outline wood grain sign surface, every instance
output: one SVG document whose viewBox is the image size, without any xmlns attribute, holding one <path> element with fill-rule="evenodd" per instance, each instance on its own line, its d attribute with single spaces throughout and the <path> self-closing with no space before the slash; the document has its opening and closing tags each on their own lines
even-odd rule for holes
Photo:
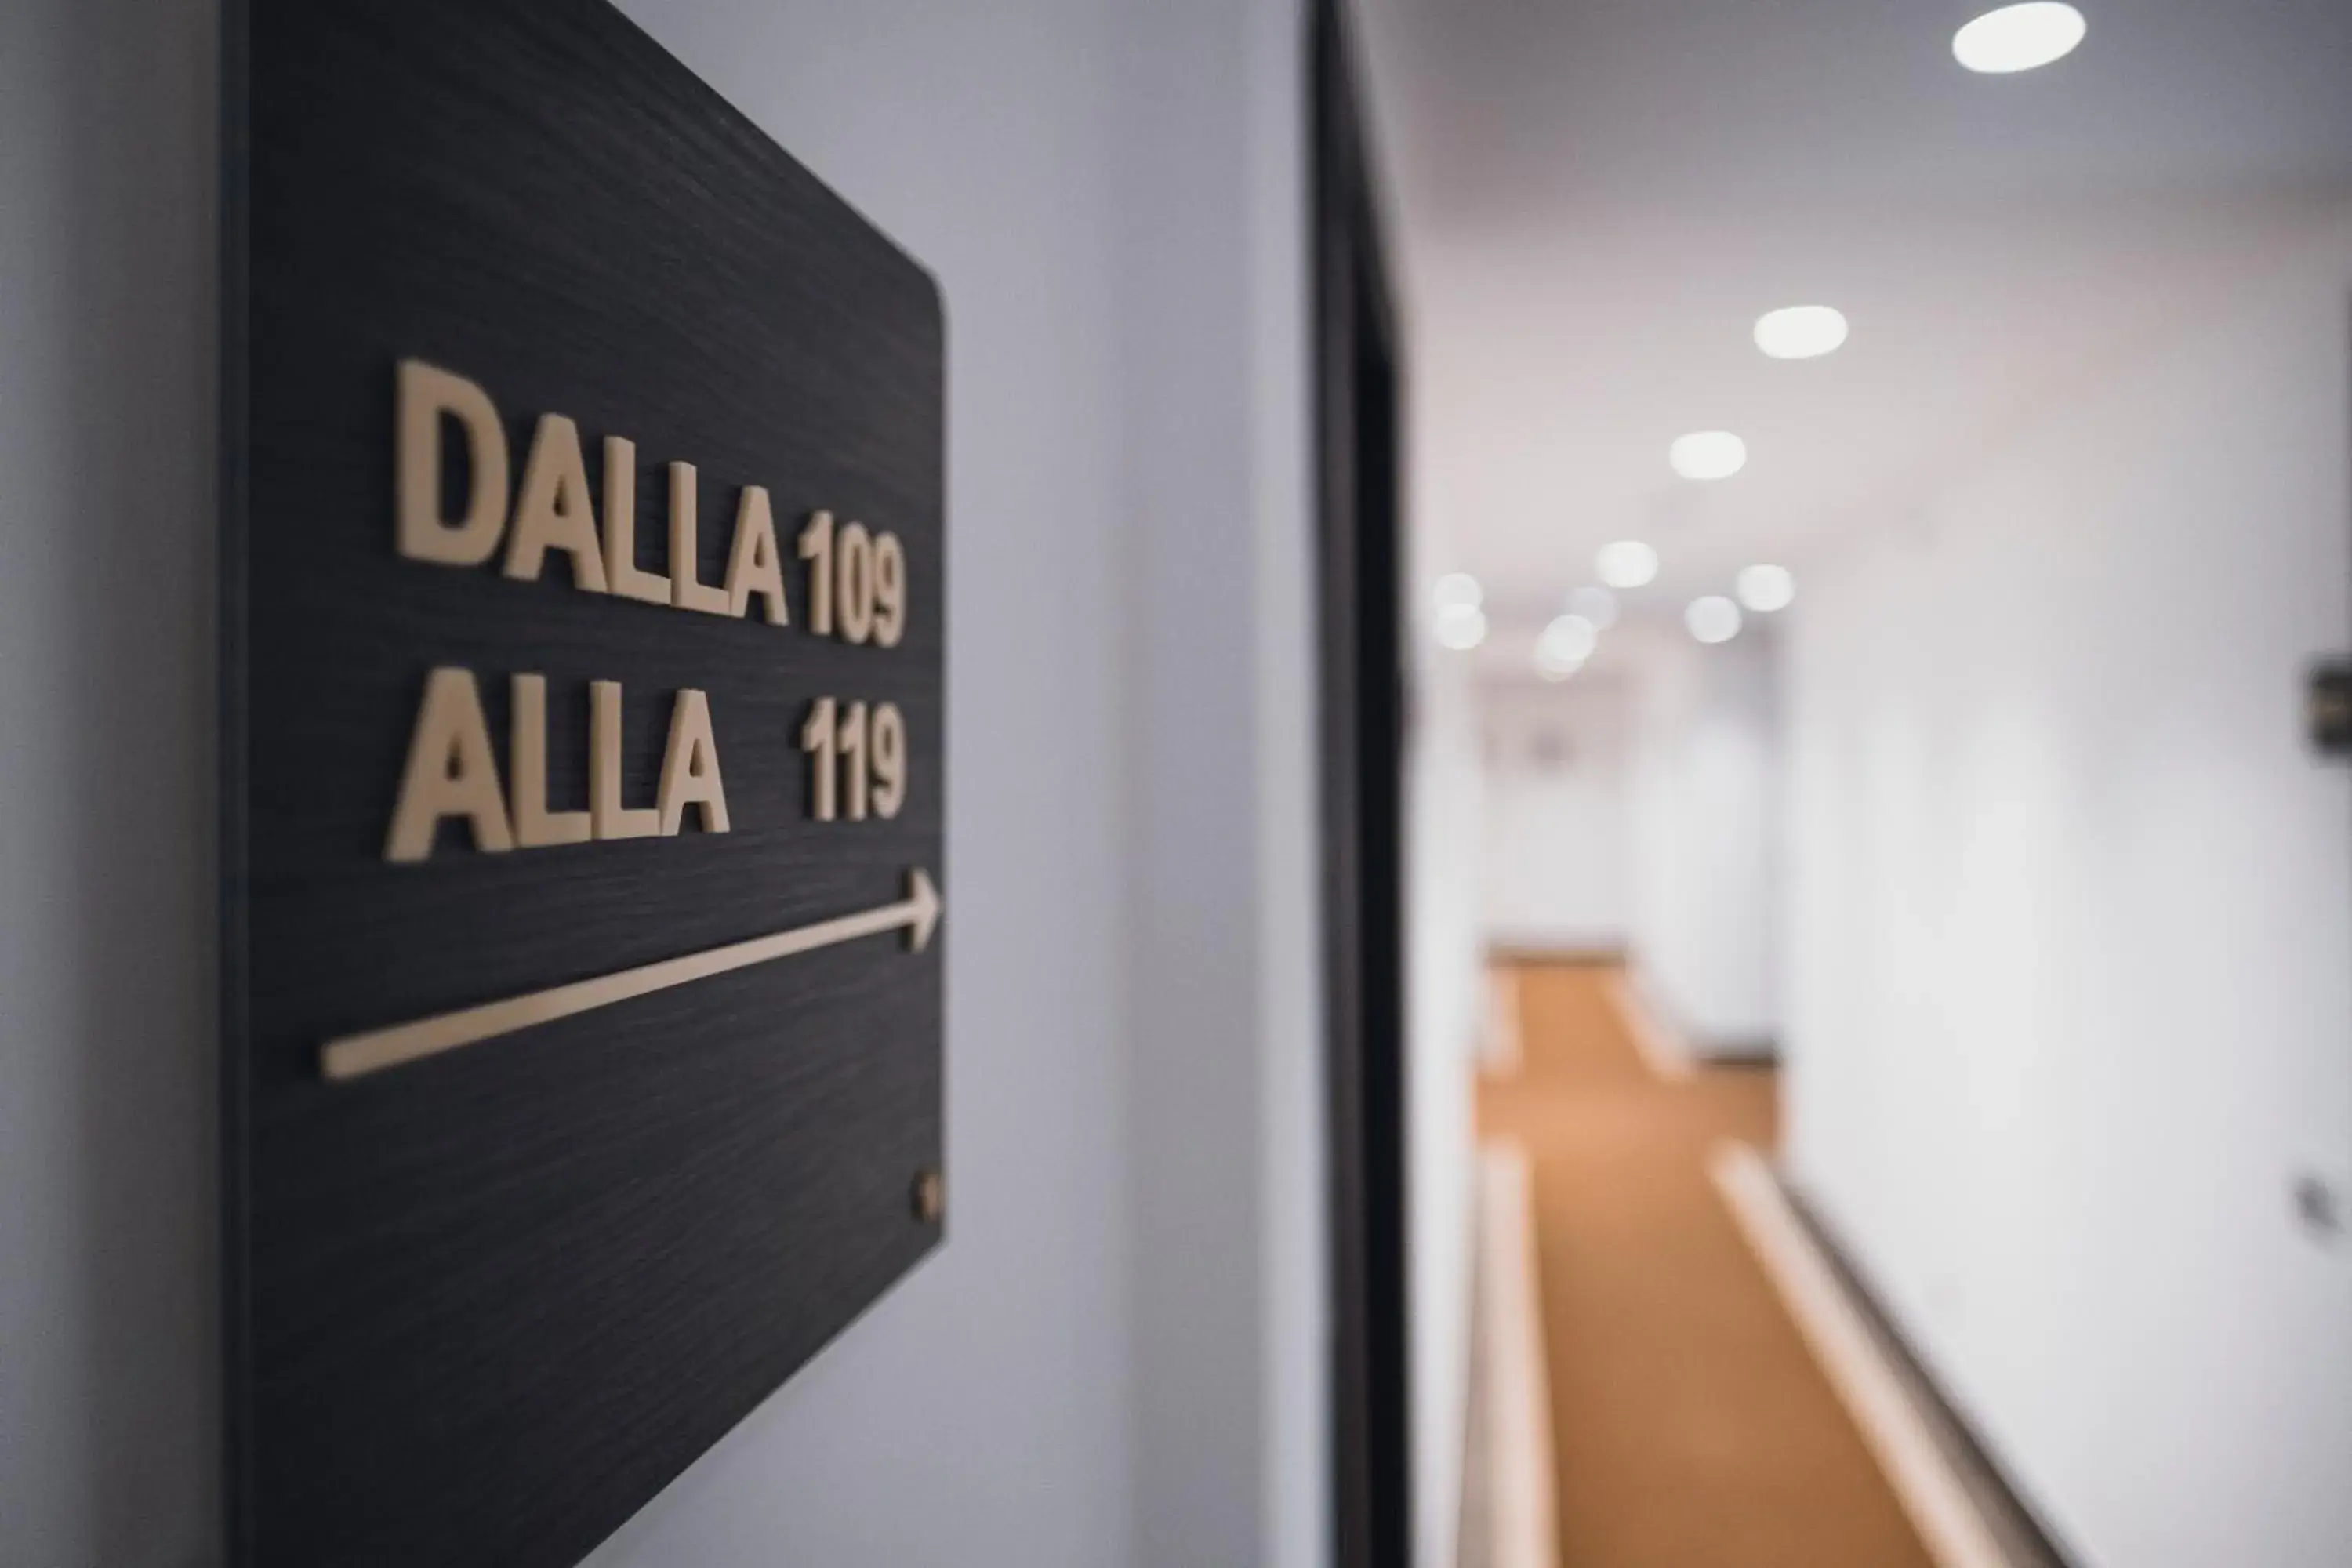
<svg viewBox="0 0 2352 1568">
<path fill-rule="evenodd" d="M 576 1563 L 940 1239 L 942 892 L 943 321 L 926 273 L 633 25 L 597 0 L 249 0 L 228 22 L 224 633 L 225 1072 L 232 1560 L 245 1568 L 557 1568 Z"/>
</svg>

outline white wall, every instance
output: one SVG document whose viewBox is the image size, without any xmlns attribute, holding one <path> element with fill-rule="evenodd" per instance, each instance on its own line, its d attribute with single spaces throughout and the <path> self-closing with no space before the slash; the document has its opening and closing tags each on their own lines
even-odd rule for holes
<svg viewBox="0 0 2352 1568">
<path fill-rule="evenodd" d="M 1790 1143 L 1795 1172 L 2025 1489 L 2084 1568 L 2341 1568 L 2352 1542 L 2352 1250 L 2299 1232 L 2288 1189 L 2304 1165 L 2345 1173 L 2352 1135 L 2352 773 L 2307 755 L 2298 729 L 2305 663 L 2352 640 L 2352 492 L 2347 460 L 2352 242 L 2340 238 L 2180 307 L 2179 335 L 2049 405 L 1953 485 L 1806 575 L 1789 668 L 1792 759 Z"/>
<path fill-rule="evenodd" d="M 1630 933 L 1629 859 L 1632 685 L 1627 677 L 1585 674 L 1559 686 L 1489 683 L 1483 700 L 1485 781 L 1483 922 L 1485 942 L 1494 949 L 1541 952 L 1616 952 L 1626 947 Z"/>
<path fill-rule="evenodd" d="M 1139 1563 L 1181 1568 L 1203 1563 L 1317 1563 L 1328 1554 L 1324 1203 L 1313 579 L 1309 549 L 1302 16 L 1282 0 L 1222 0 L 1177 6 L 1127 0 L 1105 137 L 1118 149 L 1119 366 L 1127 465 L 1121 492 L 1123 838 L 1129 917 L 1123 969 L 1136 1447 L 1132 1455 Z"/>
<path fill-rule="evenodd" d="M 0 1563 L 82 1568 L 185 1568 L 211 1561 L 217 1527 L 214 1100 L 213 659 L 216 33 L 210 5 L 117 0 L 0 5 Z"/>
<path fill-rule="evenodd" d="M 597 1567 L 1318 1563 L 1327 1531 L 1307 578 L 1297 16 L 1273 0 L 1162 8 L 1114 0 L 628 1 L 631 14 L 939 273 L 948 299 L 950 353 L 949 1244 L 593 1556 Z M 215 1382 L 211 833 L 215 21 L 207 5 L 37 0 L 0 12 L 0 456 L 8 558 L 0 578 L 0 1562 L 53 1568 L 189 1568 L 214 1561 Z"/>
<path fill-rule="evenodd" d="M 1408 1279 L 1410 1325 L 1409 1393 L 1413 1422 L 1412 1527 L 1417 1568 L 1450 1568 L 1456 1557 L 1469 1394 L 1475 1142 L 1475 1066 L 1485 1041 L 1486 985 L 1480 932 L 1483 784 L 1480 753 L 1480 695 L 1470 659 L 1439 650 L 1418 619 L 1407 657 L 1413 674 L 1406 790 Z M 1415 562 L 1444 561 L 1442 538 L 1425 531 L 1412 545 Z M 1415 583 L 1433 583 L 1437 569 L 1415 572 Z"/>
<path fill-rule="evenodd" d="M 1648 1005 L 1701 1055 L 1755 1057 L 1771 1052 L 1780 1029 L 1778 953 L 1781 753 L 1774 635 L 1768 621 L 1713 647 L 1696 643 L 1674 616 L 1644 612 L 1607 631 L 1594 660 L 1568 682 L 1546 687 L 1524 673 L 1525 650 L 1513 642 L 1486 661 L 1483 928 L 1486 942 L 1502 949 L 1626 952 Z"/>
<path fill-rule="evenodd" d="M 1780 1032 L 1777 890 L 1781 863 L 1778 814 L 1781 743 L 1772 632 L 1754 626 L 1729 643 L 1701 646 L 1676 627 L 1643 626 L 1631 793 L 1630 895 L 1635 975 L 1646 1000 L 1702 1055 L 1769 1055 Z"/>
</svg>

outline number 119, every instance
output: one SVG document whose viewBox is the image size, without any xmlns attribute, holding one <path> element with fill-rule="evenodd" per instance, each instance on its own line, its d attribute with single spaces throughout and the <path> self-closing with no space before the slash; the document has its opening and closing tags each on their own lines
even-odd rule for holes
<svg viewBox="0 0 2352 1568">
<path fill-rule="evenodd" d="M 903 717 L 893 702 L 868 705 L 863 701 L 842 704 L 829 697 L 816 700 L 802 731 L 801 748 L 812 756 L 812 816 L 817 821 L 866 820 L 870 815 L 895 819 L 904 803 L 906 788 L 906 736 Z"/>
</svg>

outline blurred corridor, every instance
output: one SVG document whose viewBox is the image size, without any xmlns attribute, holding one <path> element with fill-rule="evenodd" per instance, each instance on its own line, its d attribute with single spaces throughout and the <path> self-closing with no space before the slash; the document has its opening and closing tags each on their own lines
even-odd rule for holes
<svg viewBox="0 0 2352 1568">
<path fill-rule="evenodd" d="M 1623 971 L 1612 964 L 1524 963 L 1503 979 L 1517 991 L 1518 1059 L 1489 1068 L 1479 1098 L 1481 1136 L 1516 1141 L 1532 1161 L 1539 1279 L 1557 1459 L 1561 1563 L 1618 1568 L 1924 1568 L 1931 1561 L 1715 1187 L 1708 1163 L 1724 1140 L 1772 1147 L 1777 1121 L 1775 1071 L 1766 1065 L 1706 1066 L 1645 1058 L 1627 1021 Z"/>
<path fill-rule="evenodd" d="M 1967 1562 L 1896 1472 L 1944 1471 L 1931 1489 L 2015 1563 L 2041 1551 L 2084 1568 L 2340 1568 L 2352 1555 L 2352 785 L 2342 718 L 2352 626 L 2352 5 L 1737 4 L 1513 5 L 1370 0 L 1367 36 L 1389 116 L 1413 380 L 1415 697 L 1416 1310 L 1450 1308 L 1452 1216 L 1481 1181 L 1467 1127 L 1514 1135 L 1529 1157 L 1561 1560 L 1570 1566 Z M 1951 1437 L 1912 1468 L 1876 1429 L 1824 1337 L 1863 1344 L 1908 1424 Z M 1497 1075 L 1486 966 L 1515 962 L 1523 1068 Z M 1418 1398 L 1450 1410 L 1454 1375 L 1438 1342 L 1415 1360 Z M 1444 1106 L 1451 1062 L 1485 1054 L 1475 1114 Z M 1624 993 L 1651 1023 L 1629 1031 L 1609 999 Z"/>
</svg>

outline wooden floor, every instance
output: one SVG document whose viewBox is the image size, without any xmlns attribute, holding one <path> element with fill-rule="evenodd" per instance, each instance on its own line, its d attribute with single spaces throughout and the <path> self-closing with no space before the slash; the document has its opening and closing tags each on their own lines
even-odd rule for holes
<svg viewBox="0 0 2352 1568">
<path fill-rule="evenodd" d="M 1774 1075 L 1767 1068 L 1704 1068 L 1682 1079 L 1663 1079 L 1644 1064 L 1611 999 L 1612 970 L 1590 965 L 1523 965 L 1513 971 L 1521 1058 L 1515 1073 L 1486 1082 L 1479 1096 L 1482 1131 L 1519 1141 L 1533 1163 L 1538 1254 L 1550 1373 L 1562 1568 L 1930 1568 L 1930 1559 L 1710 1182 L 1706 1160 L 1718 1142 L 1737 1138 L 1770 1150 L 1777 1131 Z"/>
</svg>

